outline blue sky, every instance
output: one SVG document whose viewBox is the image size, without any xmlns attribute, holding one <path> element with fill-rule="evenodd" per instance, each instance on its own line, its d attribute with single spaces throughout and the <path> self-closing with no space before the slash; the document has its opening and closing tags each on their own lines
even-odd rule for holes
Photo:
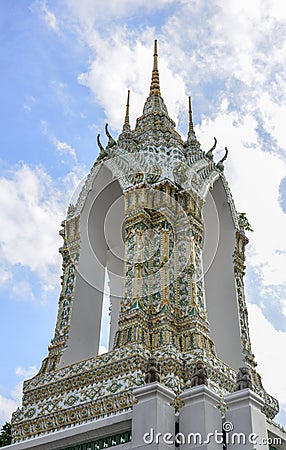
<svg viewBox="0 0 286 450">
<path fill-rule="evenodd" d="M 93 164 L 97 155 L 96 137 L 107 121 L 115 135 L 120 131 L 123 121 L 127 90 L 131 88 L 131 123 L 140 115 L 147 95 L 151 72 L 153 39 L 158 38 L 161 90 L 170 114 L 184 136 L 187 131 L 187 96 L 192 95 L 196 133 L 204 149 L 209 149 L 215 135 L 218 139 L 217 159 L 226 144 L 231 151 L 225 169 L 238 210 L 246 212 L 254 230 L 250 235 L 251 243 L 248 247 L 247 293 L 253 348 L 265 387 L 281 401 L 280 423 L 286 424 L 286 364 L 283 355 L 286 344 L 286 239 L 286 137 L 285 132 L 286 96 L 286 13 L 282 0 L 255 0 L 251 2 L 186 0 L 105 0 L 49 0 L 23 1 L 11 0 L 0 2 L 1 61 L 0 206 L 0 303 L 1 325 L 0 422 L 7 420 L 20 401 L 21 382 L 39 368 L 53 334 L 57 308 L 61 259 L 58 252 L 61 242 L 58 231 L 74 189 Z"/>
</svg>

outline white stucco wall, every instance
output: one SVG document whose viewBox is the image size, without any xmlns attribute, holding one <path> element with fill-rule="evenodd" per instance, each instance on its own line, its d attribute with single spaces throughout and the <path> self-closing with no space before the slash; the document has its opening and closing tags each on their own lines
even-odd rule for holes
<svg viewBox="0 0 286 450">
<path fill-rule="evenodd" d="M 220 358 L 236 370 L 243 365 L 243 359 L 240 335 L 238 305 L 235 284 L 233 264 L 233 256 L 235 245 L 235 228 L 224 186 L 220 178 L 215 183 L 213 189 L 208 193 L 203 210 L 205 236 L 203 254 L 203 261 L 205 272 L 205 282 L 206 302 L 208 314 L 208 319 L 210 326 L 211 336 L 214 342 L 217 354 Z"/>
<path fill-rule="evenodd" d="M 80 216 L 80 255 L 78 269 L 76 275 L 74 300 L 72 311 L 70 331 L 67 348 L 64 353 L 60 362 L 60 368 L 97 355 L 99 349 L 104 286 L 105 270 L 106 264 L 110 265 L 109 274 L 111 281 L 111 295 L 117 297 L 123 294 L 119 281 L 123 279 L 116 273 L 122 273 L 123 262 L 120 258 L 123 254 L 121 232 L 124 205 L 121 188 L 117 180 L 113 179 L 110 170 L 103 165 L 94 180 L 93 187 L 88 195 Z M 117 272 L 113 274 L 115 267 Z M 116 289 L 114 293 L 115 284 Z"/>
</svg>

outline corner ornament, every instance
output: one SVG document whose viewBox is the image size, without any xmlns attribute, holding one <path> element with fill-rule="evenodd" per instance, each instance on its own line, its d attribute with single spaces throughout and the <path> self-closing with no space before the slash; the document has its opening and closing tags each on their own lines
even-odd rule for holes
<svg viewBox="0 0 286 450">
<path fill-rule="evenodd" d="M 108 124 L 105 125 L 105 130 L 106 136 L 107 136 L 109 140 L 108 141 L 107 147 L 105 148 L 109 149 L 114 146 L 118 144 L 116 142 L 113 138 L 110 133 L 108 129 Z"/>
<path fill-rule="evenodd" d="M 206 367 L 203 361 L 201 360 L 200 360 L 196 362 L 196 364 L 195 369 L 191 379 L 191 387 L 202 385 L 208 386 L 208 375 Z"/>
<path fill-rule="evenodd" d="M 100 134 L 98 134 L 97 137 L 97 144 L 100 150 L 100 152 L 98 158 L 99 160 L 104 159 L 104 158 L 109 156 L 108 152 L 103 146 L 101 143 L 100 138 Z"/>
<path fill-rule="evenodd" d="M 212 162 L 213 158 L 213 152 L 215 149 L 217 144 L 217 140 L 215 136 L 214 139 L 214 144 L 208 152 L 206 153 L 206 157 L 210 159 Z"/>
<path fill-rule="evenodd" d="M 239 370 L 236 377 L 236 386 L 235 390 L 237 391 L 245 389 L 252 389 L 252 385 L 251 374 L 249 369 L 250 368 L 246 366 L 244 367 L 239 368 Z"/>
<path fill-rule="evenodd" d="M 157 361 L 156 358 L 152 355 L 151 355 L 147 363 L 147 369 L 145 375 L 145 382 L 146 384 L 154 382 L 160 382 L 161 376 L 160 377 L 161 369 L 160 365 Z"/>
<path fill-rule="evenodd" d="M 216 164 L 216 168 L 222 172 L 224 171 L 224 164 L 223 164 L 226 159 L 227 159 L 229 151 L 228 150 L 226 146 L 225 148 L 225 154 L 223 158 Z"/>
</svg>

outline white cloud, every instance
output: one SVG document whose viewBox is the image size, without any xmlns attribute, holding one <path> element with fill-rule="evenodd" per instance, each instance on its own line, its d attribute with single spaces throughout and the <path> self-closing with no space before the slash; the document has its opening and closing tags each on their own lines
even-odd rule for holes
<svg viewBox="0 0 286 450">
<path fill-rule="evenodd" d="M 159 63 L 163 96 L 169 109 L 170 116 L 177 120 L 178 114 L 184 110 L 186 118 L 187 103 L 186 96 L 191 92 L 195 99 L 208 114 L 217 108 L 217 103 L 210 103 L 209 91 L 213 101 L 217 101 L 221 95 L 217 87 L 224 83 L 223 89 L 231 104 L 243 114 L 252 113 L 259 125 L 261 121 L 264 128 L 281 148 L 285 143 L 285 133 L 283 133 L 286 92 L 285 87 L 286 79 L 283 68 L 286 62 L 285 43 L 281 37 L 285 34 L 286 28 L 285 13 L 280 13 L 281 5 L 278 1 L 258 0 L 251 2 L 238 4 L 236 0 L 231 0 L 226 4 L 221 0 L 214 1 L 206 8 L 202 2 L 177 2 L 173 13 L 169 15 L 160 30 L 141 26 L 136 30 L 120 24 L 119 18 L 133 10 L 138 12 L 142 6 L 141 1 L 131 3 L 126 0 L 119 2 L 108 1 L 109 16 L 101 33 L 96 25 L 101 19 L 100 7 L 96 7 L 92 1 L 78 2 L 71 0 L 66 2 L 78 24 L 81 38 L 89 45 L 93 59 L 87 72 L 79 76 L 79 81 L 91 89 L 97 101 L 104 109 L 107 119 L 115 130 L 119 131 L 122 125 L 127 88 L 131 88 L 131 110 L 132 124 L 141 113 L 143 105 L 148 92 L 152 60 L 152 42 L 154 37 L 159 38 Z M 169 2 L 157 2 L 153 5 L 147 1 L 143 6 L 154 11 L 158 8 L 164 8 Z M 272 148 L 280 157 L 283 152 L 280 148 Z M 113 8 L 116 19 L 116 25 L 112 22 Z M 195 118 L 198 112 L 194 111 Z"/>
<path fill-rule="evenodd" d="M 85 0 L 81 1 L 73 0 L 66 0 L 66 4 L 69 9 L 71 14 L 79 20 L 84 27 L 92 26 L 95 21 L 107 20 L 112 20 L 127 17 L 139 10 L 141 10 L 142 14 L 147 13 L 151 13 L 155 11 L 161 10 L 165 7 L 173 3 L 176 3 L 176 0 L 158 0 L 155 2 L 151 0 L 106 0 L 103 2 L 96 2 L 93 0 Z M 107 10 L 108 12 L 108 18 L 107 15 Z"/>
<path fill-rule="evenodd" d="M 183 2 L 167 20 L 162 29 L 162 39 L 169 37 L 169 58 L 174 72 L 178 71 L 183 77 L 187 86 L 193 93 L 204 112 L 210 113 L 215 112 L 220 95 L 220 89 L 228 97 L 233 108 L 240 110 L 240 114 L 255 113 L 256 118 L 260 120 L 265 130 L 270 132 L 272 138 L 277 140 L 279 146 L 285 145 L 285 134 L 283 130 L 283 121 L 286 97 L 285 83 L 286 43 L 284 38 L 286 29 L 286 20 L 282 5 L 274 0 L 256 0 L 252 2 L 239 2 L 231 0 L 226 3 L 221 0 L 217 0 L 208 4 L 206 9 L 204 2 L 198 2 L 194 8 L 192 2 Z M 274 151 L 280 152 L 281 148 Z"/>
<path fill-rule="evenodd" d="M 178 2 L 170 0 L 153 1 L 110 0 L 100 3 L 89 0 L 81 2 L 74 0 L 66 0 L 66 4 L 69 9 L 70 26 L 77 31 L 90 48 L 93 61 L 88 72 L 79 77 L 80 82 L 91 88 L 97 100 L 103 107 L 108 118 L 117 131 L 120 127 L 123 119 L 126 91 L 129 87 L 134 91 L 132 108 L 136 111 L 133 118 L 141 113 L 144 100 L 148 92 L 146 81 L 150 77 L 152 39 L 156 36 L 159 40 L 160 63 L 162 82 L 165 77 L 167 89 L 162 89 L 171 113 L 176 118 L 178 110 L 178 102 L 183 105 L 186 89 L 198 97 L 201 103 L 209 101 L 209 83 L 213 83 L 211 91 L 218 93 L 217 83 L 224 83 L 223 89 L 241 111 L 254 111 L 258 114 L 262 114 L 260 100 L 265 92 L 274 103 L 273 112 L 279 95 L 281 106 L 285 101 L 285 81 L 286 43 L 284 39 L 286 28 L 286 19 L 285 8 L 280 0 L 254 0 L 250 2 L 244 2 L 216 0 L 207 4 L 197 1 L 190 2 L 182 0 Z M 160 27 L 153 28 L 146 26 L 132 27 L 132 16 L 147 11 L 151 14 L 159 10 L 166 11 L 169 5 L 175 6 Z M 276 111 L 275 123 L 280 136 L 283 109 Z M 119 20 L 128 15 L 130 26 Z M 169 64 L 169 75 L 162 69 Z M 121 123 L 117 110 L 122 111 Z M 213 111 L 217 105 L 208 105 Z"/>
<path fill-rule="evenodd" d="M 21 382 L 17 383 L 12 389 L 8 397 L 0 393 L 0 423 L 3 422 L 10 421 L 13 412 L 20 406 L 21 402 L 23 386 L 23 381 L 34 376 L 37 372 L 36 366 L 31 366 L 27 368 L 22 367 L 18 367 L 15 369 L 15 373 L 21 380 Z"/>
<path fill-rule="evenodd" d="M 57 19 L 55 15 L 52 11 L 48 9 L 47 4 L 48 3 L 44 0 L 40 1 L 36 1 L 34 5 L 33 4 L 34 8 L 38 10 L 42 18 L 47 26 L 51 29 L 56 32 L 58 31 L 58 23 Z"/>
<path fill-rule="evenodd" d="M 68 155 L 72 157 L 74 161 L 77 161 L 77 157 L 75 149 L 69 144 L 63 141 L 60 141 L 54 134 L 49 131 L 49 127 L 47 122 L 45 121 L 41 121 L 41 125 L 43 134 L 48 137 L 48 138 L 52 143 L 60 154 L 63 155 Z"/>
<path fill-rule="evenodd" d="M 208 148 L 211 136 L 216 136 L 218 140 L 218 149 L 226 145 L 229 149 L 229 156 L 225 165 L 225 169 L 235 201 L 238 210 L 246 213 L 255 232 L 249 235 L 250 241 L 248 257 L 247 261 L 259 270 L 262 276 L 263 285 L 273 285 L 285 283 L 286 241 L 281 238 L 286 228 L 286 215 L 279 204 L 279 186 L 282 179 L 286 174 L 286 165 L 279 157 L 274 154 L 260 151 L 259 136 L 257 132 L 257 121 L 251 113 L 241 117 L 239 112 L 228 112 L 218 107 L 217 115 L 211 119 L 204 119 L 200 127 L 197 127 L 197 133 L 204 148 Z M 218 151 L 217 160 L 222 152 Z"/>
<path fill-rule="evenodd" d="M 18 299 L 33 300 L 35 299 L 35 296 L 33 292 L 33 287 L 31 286 L 27 280 L 17 280 L 17 282 L 13 283 L 11 289 L 11 291 L 14 297 Z M 13 269 L 11 269 L 11 280 L 13 276 Z"/>
<path fill-rule="evenodd" d="M 26 368 L 21 366 L 20 366 L 15 369 L 15 374 L 19 377 L 23 377 L 24 379 L 28 379 L 33 377 L 37 372 L 37 367 L 35 366 L 30 366 Z"/>
<path fill-rule="evenodd" d="M 286 409 L 286 387 L 284 374 L 286 373 L 286 361 L 281 355 L 286 346 L 286 333 L 281 331 L 277 331 L 269 321 L 264 316 L 259 306 L 252 304 L 248 304 L 249 319 L 252 345 L 252 349 L 255 355 L 258 365 L 258 370 L 262 377 L 263 384 L 266 390 L 279 400 L 283 408 Z"/>
<path fill-rule="evenodd" d="M 37 102 L 35 97 L 31 96 L 28 96 L 26 99 L 25 103 L 23 105 L 23 109 L 29 112 L 31 112 L 33 107 L 36 103 Z"/>
<path fill-rule="evenodd" d="M 259 100 L 259 107 L 262 115 L 264 126 L 266 131 L 270 133 L 276 141 L 281 150 L 283 156 L 286 162 L 286 145 L 285 126 L 286 108 L 285 104 L 286 100 L 286 82 L 283 80 L 281 83 L 281 93 L 285 93 L 283 96 L 283 100 L 282 105 L 280 98 L 276 99 L 271 96 L 270 93 L 263 93 Z"/>
<path fill-rule="evenodd" d="M 72 101 L 72 97 L 69 92 L 69 89 L 67 84 L 59 81 L 57 80 L 53 80 L 52 85 L 53 88 L 56 94 L 57 100 L 59 101 L 63 108 L 65 114 L 69 115 L 73 115 L 73 112 L 71 107 Z"/>
<path fill-rule="evenodd" d="M 29 9 L 32 13 L 36 14 L 44 23 L 47 27 L 49 29 L 58 34 L 60 30 L 59 21 L 56 16 L 55 12 L 51 11 L 47 5 L 49 2 L 49 0 L 35 0 L 30 4 Z"/>
<path fill-rule="evenodd" d="M 9 271 L 2 267 L 0 267 L 0 285 L 4 285 L 6 283 L 10 280 L 12 279 L 12 275 Z"/>
<path fill-rule="evenodd" d="M 65 210 L 71 195 L 82 174 L 78 166 L 64 178 L 59 180 L 53 180 L 42 167 L 31 168 L 27 165 L 23 164 L 9 174 L 9 177 L 0 177 L 0 188 L 1 192 L 0 203 L 1 212 L 0 221 L 1 234 L 0 239 L 1 255 L 1 263 L 5 266 L 5 270 L 2 269 L 2 281 L 9 281 L 14 267 L 21 266 L 29 268 L 31 272 L 35 273 L 44 284 L 43 289 L 49 292 L 57 283 L 61 259 L 57 249 L 63 244 L 58 232 L 61 222 L 65 216 Z M 23 279 L 17 282 L 12 288 L 15 295 L 34 297 L 27 281 Z"/>
<path fill-rule="evenodd" d="M 55 136 L 52 140 L 55 146 L 60 153 L 61 154 L 66 155 L 64 154 L 70 155 L 76 162 L 77 160 L 77 158 L 76 153 L 73 147 L 65 142 L 61 141 L 59 141 Z"/>
<path fill-rule="evenodd" d="M 10 421 L 11 419 L 12 413 L 16 410 L 19 405 L 18 401 L 12 398 L 6 397 L 0 394 L 0 423 L 3 422 Z"/>
<path fill-rule="evenodd" d="M 177 121 L 179 112 L 187 109 L 187 94 L 192 93 L 197 102 L 209 112 L 215 110 L 218 104 L 211 104 L 206 91 L 210 92 L 209 84 L 213 83 L 210 95 L 217 98 L 220 94 L 215 83 L 224 83 L 223 89 L 233 105 L 242 112 L 253 112 L 262 119 L 265 130 L 269 130 L 280 146 L 285 142 L 282 119 L 286 97 L 285 85 L 286 79 L 283 68 L 286 61 L 285 43 L 282 38 L 286 29 L 285 15 L 281 2 L 274 0 L 256 0 L 247 3 L 231 0 L 226 3 L 221 0 L 212 1 L 207 7 L 203 2 L 141 1 L 122 0 L 118 2 L 109 0 L 103 4 L 96 4 L 91 0 L 80 2 L 73 0 L 65 0 L 70 12 L 70 23 L 73 28 L 75 23 L 80 37 L 90 47 L 91 61 L 89 70 L 79 76 L 79 82 L 90 88 L 97 102 L 103 107 L 108 121 L 116 131 L 120 130 L 123 120 L 127 89 L 131 88 L 131 112 L 132 124 L 141 113 L 148 91 L 152 60 L 152 41 L 156 36 L 159 40 L 159 61 L 162 91 L 171 116 Z M 122 17 L 149 10 L 150 14 L 158 10 L 162 10 L 172 4 L 176 4 L 161 27 L 156 29 L 146 26 L 134 27 L 121 24 Z M 264 114 L 269 115 L 269 108 L 263 108 L 263 96 L 266 92 L 270 98 L 266 106 L 272 101 L 270 120 L 266 122 Z M 276 108 L 278 96 L 280 97 L 280 107 Z M 103 19 L 105 26 L 99 27 Z M 108 18 L 105 14 L 108 7 Z"/>
<path fill-rule="evenodd" d="M 50 250 L 51 248 L 56 249 L 60 241 L 56 234 L 63 216 L 64 211 L 60 199 L 59 192 L 54 190 L 54 185 L 52 180 L 42 167 L 37 167 L 33 170 L 28 165 L 23 165 L 19 169 L 12 173 L 10 178 L 1 177 L 0 182 L 0 186 L 2 194 L 0 201 L 1 211 L 0 223 L 2 232 L 0 238 L 2 251 L 5 258 L 12 265 L 17 264 L 26 265 L 33 271 L 39 274 L 47 273 L 47 268 L 54 269 L 55 265 L 58 265 L 58 259 Z M 34 251 L 36 245 L 38 251 Z"/>
</svg>

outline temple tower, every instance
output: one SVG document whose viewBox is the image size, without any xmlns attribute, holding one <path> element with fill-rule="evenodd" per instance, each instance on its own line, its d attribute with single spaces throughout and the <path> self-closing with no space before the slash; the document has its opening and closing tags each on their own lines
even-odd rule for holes
<svg viewBox="0 0 286 450">
<path fill-rule="evenodd" d="M 195 388 L 199 364 L 207 374 L 208 386 L 197 392 L 210 408 L 216 409 L 215 417 L 221 417 L 221 410 L 236 401 L 231 397 L 237 386 L 237 373 L 240 367 L 247 367 L 249 380 L 247 392 L 255 411 L 262 408 L 262 416 L 270 422 L 278 411 L 278 402 L 264 391 L 251 348 L 246 304 L 244 293 L 245 247 L 248 242 L 245 232 L 247 222 L 244 215 L 237 212 L 223 171 L 228 149 L 221 161 L 215 162 L 216 139 L 212 148 L 206 152 L 202 149 L 194 131 L 191 101 L 189 97 L 189 128 L 186 141 L 182 139 L 169 115 L 160 91 L 157 46 L 156 40 L 150 91 L 141 115 L 132 130 L 129 121 L 130 95 L 128 90 L 125 119 L 121 133 L 115 141 L 106 124 L 107 146 L 103 146 L 98 135 L 99 155 L 88 176 L 75 204 L 71 204 L 61 230 L 63 266 L 62 283 L 55 333 L 38 375 L 24 383 L 23 406 L 13 414 L 13 442 L 43 437 L 42 448 L 48 448 L 49 436 L 56 436 L 64 429 L 71 435 L 81 433 L 80 425 L 103 430 L 111 416 L 125 424 L 121 431 L 125 436 L 124 441 L 107 442 L 78 448 L 101 448 L 131 441 L 130 423 L 139 423 L 141 401 L 151 402 L 153 393 L 159 404 L 166 404 L 166 415 L 174 425 L 181 410 L 191 405 L 187 392 Z M 101 329 L 103 300 L 108 297 L 110 305 L 109 352 L 98 355 Z M 152 387 L 145 385 L 149 368 L 153 364 L 158 375 Z M 132 447 L 141 447 L 132 427 Z M 182 412 L 182 424 L 189 415 Z M 86 435 L 81 442 L 88 442 Z M 109 292 L 105 288 L 108 280 Z"/>
</svg>

